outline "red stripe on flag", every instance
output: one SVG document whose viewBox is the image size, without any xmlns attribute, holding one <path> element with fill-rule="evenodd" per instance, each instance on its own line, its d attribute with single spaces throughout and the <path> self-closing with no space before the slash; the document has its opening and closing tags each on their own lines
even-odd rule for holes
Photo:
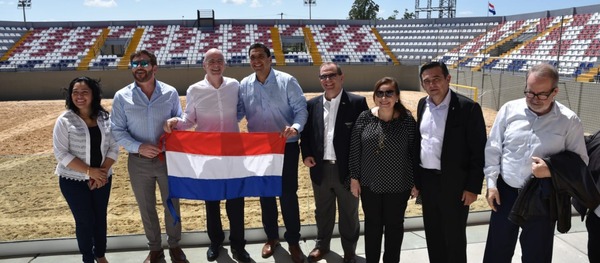
<svg viewBox="0 0 600 263">
<path fill-rule="evenodd" d="M 165 134 L 165 145 L 166 151 L 185 152 L 183 153 L 217 156 L 238 156 L 268 154 L 283 154 L 285 149 L 286 138 L 279 136 L 279 133 L 227 133 L 205 132 L 183 131 L 174 131 L 169 134 Z"/>
</svg>

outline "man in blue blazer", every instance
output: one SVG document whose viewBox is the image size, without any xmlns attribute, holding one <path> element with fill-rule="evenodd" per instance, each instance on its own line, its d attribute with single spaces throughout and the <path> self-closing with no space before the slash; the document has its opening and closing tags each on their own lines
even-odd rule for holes
<svg viewBox="0 0 600 263">
<path fill-rule="evenodd" d="M 345 181 L 349 180 L 348 159 L 351 133 L 355 121 L 361 112 L 368 109 L 366 98 L 343 91 L 342 85 L 344 76 L 340 67 L 334 63 L 326 62 L 320 68 L 319 80 L 324 91 L 323 95 L 313 98 L 307 102 L 308 118 L 304 130 L 301 134 L 301 145 L 303 162 L 309 168 L 313 187 L 316 208 L 317 238 L 315 248 L 309 253 L 308 262 L 315 262 L 321 260 L 330 250 L 330 243 L 335 223 L 336 201 L 339 206 L 339 229 L 344 255 L 344 263 L 350 263 L 355 262 L 355 253 L 356 245 L 359 235 L 358 206 L 358 198 L 354 197 L 344 185 Z"/>
<path fill-rule="evenodd" d="M 420 140 L 418 157 L 421 168 L 415 174 L 415 185 L 422 198 L 424 226 L 429 257 L 430 262 L 459 263 L 467 263 L 466 250 L 466 223 L 470 206 L 481 192 L 483 180 L 484 151 L 487 138 L 484 119 L 480 105 L 468 98 L 449 89 L 451 77 L 444 62 L 429 62 L 420 68 L 420 78 L 422 87 L 429 94 L 419 101 L 417 111 L 417 122 Z"/>
</svg>

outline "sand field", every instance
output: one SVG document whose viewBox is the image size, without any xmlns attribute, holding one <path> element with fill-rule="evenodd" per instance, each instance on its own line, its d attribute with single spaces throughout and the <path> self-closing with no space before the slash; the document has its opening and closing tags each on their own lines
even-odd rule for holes
<svg viewBox="0 0 600 263">
<path fill-rule="evenodd" d="M 74 220 L 58 186 L 58 178 L 54 174 L 56 161 L 52 152 L 52 131 L 56 118 L 64 109 L 64 100 L 54 101 L 26 101 L 0 102 L 0 192 L 0 241 L 29 240 L 65 237 L 74 237 Z M 143 229 L 135 200 L 131 190 L 126 165 L 127 154 L 122 148 L 118 161 L 114 168 L 114 174 L 108 212 L 108 235 L 143 234 Z M 314 203 L 311 184 L 307 169 L 300 161 L 299 168 L 299 187 L 298 192 L 302 224 L 314 224 Z M 205 211 L 203 202 L 194 200 L 181 200 L 182 226 L 184 231 L 205 231 Z M 246 228 L 261 228 L 259 198 L 246 198 L 245 213 L 246 217 L 245 224 Z M 419 98 L 426 95 L 421 92 L 402 91 L 401 96 L 404 104 L 414 113 Z M 422 209 L 411 200 L 406 213 L 407 217 L 420 215 Z M 476 211 L 489 209 L 481 194 L 471 209 Z M 484 109 L 484 114 L 488 131 L 495 117 L 495 111 Z M 222 201 L 222 216 L 224 227 L 229 228 Z M 370 107 L 374 106 L 371 96 L 372 92 L 364 92 Z M 110 112 L 112 99 L 104 99 L 103 103 Z M 306 94 L 308 99 L 317 94 Z M 186 97 L 181 97 L 184 107 Z M 281 215 L 278 224 L 283 225 Z M 241 122 L 241 127 L 245 127 L 245 123 Z"/>
</svg>

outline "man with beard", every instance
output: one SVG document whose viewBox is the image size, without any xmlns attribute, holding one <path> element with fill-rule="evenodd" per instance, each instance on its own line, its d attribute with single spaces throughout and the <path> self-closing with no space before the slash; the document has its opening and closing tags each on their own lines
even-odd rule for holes
<svg viewBox="0 0 600 263">
<path fill-rule="evenodd" d="M 521 262 L 552 263 L 554 232 L 557 220 L 548 213 L 542 213 L 553 201 L 552 193 L 556 190 L 553 185 L 549 166 L 542 158 L 567 151 L 578 154 L 583 162 L 587 164 L 589 159 L 585 143 L 583 126 L 577 114 L 557 101 L 559 74 L 551 64 L 543 63 L 534 66 L 527 72 L 523 98 L 513 100 L 504 104 L 498 112 L 485 148 L 485 166 L 484 171 L 487 182 L 487 202 L 492 209 L 483 261 L 485 263 L 498 263 L 511 262 L 518 239 L 522 250 Z M 535 200 L 530 196 L 522 202 L 539 202 L 540 213 L 530 216 L 519 225 L 508 219 L 518 196 L 525 184 L 533 176 L 539 179 L 540 188 Z"/>
<path fill-rule="evenodd" d="M 281 211 L 286 229 L 284 236 L 289 246 L 289 250 L 293 263 L 303 262 L 305 257 L 299 245 L 300 237 L 300 228 L 299 209 L 297 192 L 298 186 L 299 134 L 303 129 L 307 119 L 307 104 L 302 90 L 296 78 L 286 73 L 271 68 L 272 58 L 269 48 L 260 42 L 250 46 L 248 52 L 250 63 L 254 73 L 240 81 L 238 107 L 237 106 L 238 120 L 246 116 L 248 132 L 278 132 L 283 137 L 287 138 L 286 142 L 282 175 L 282 194 L 280 198 Z M 268 240 L 262 248 L 262 257 L 267 258 L 273 255 L 275 248 L 279 246 L 278 217 L 276 197 L 260 197 L 263 227 L 267 235 Z"/>
<path fill-rule="evenodd" d="M 135 81 L 117 92 L 114 97 L 111 117 L 111 125 L 113 134 L 117 142 L 129 152 L 128 165 L 128 171 L 132 188 L 137 201 L 150 251 L 144 263 L 164 262 L 165 257 L 161 242 L 161 229 L 157 212 L 155 191 L 157 182 L 159 187 L 164 210 L 165 226 L 168 239 L 170 257 L 173 263 L 188 262 L 184 253 L 178 244 L 181 238 L 181 224 L 174 225 L 174 219 L 166 205 L 166 201 L 169 195 L 166 162 L 157 157 L 163 150 L 158 145 L 159 139 L 163 132 L 163 124 L 168 118 L 181 116 L 182 110 L 178 94 L 175 88 L 154 78 L 158 68 L 157 61 L 155 55 L 145 50 L 140 50 L 130 56 L 132 74 Z M 173 199 L 173 204 L 177 213 L 179 213 L 179 199 Z"/>
</svg>

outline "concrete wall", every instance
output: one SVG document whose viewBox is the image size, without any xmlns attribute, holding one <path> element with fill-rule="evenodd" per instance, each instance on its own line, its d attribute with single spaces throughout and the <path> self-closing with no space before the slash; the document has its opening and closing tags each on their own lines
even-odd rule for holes
<svg viewBox="0 0 600 263">
<path fill-rule="evenodd" d="M 67 87 L 70 81 L 76 77 L 83 75 L 101 79 L 105 98 L 112 98 L 115 92 L 133 81 L 130 70 L 108 70 L 106 71 L 59 71 L 37 72 L 0 72 L 0 101 L 31 100 L 41 100 L 64 99 L 62 89 Z M 418 66 L 406 66 L 372 65 L 368 66 L 356 65 L 343 65 L 342 69 L 345 76 L 344 89 L 352 91 L 370 91 L 377 80 L 385 76 L 390 76 L 398 79 L 401 90 L 419 90 Z M 205 73 L 202 68 L 159 68 L 157 78 L 176 87 L 181 95 L 184 95 L 189 85 L 203 79 Z M 277 68 L 296 77 L 305 92 L 317 92 L 322 90 L 318 79 L 319 68 L 315 66 L 288 66 Z M 254 71 L 249 67 L 231 67 L 226 69 L 225 75 L 240 80 Z"/>
</svg>

